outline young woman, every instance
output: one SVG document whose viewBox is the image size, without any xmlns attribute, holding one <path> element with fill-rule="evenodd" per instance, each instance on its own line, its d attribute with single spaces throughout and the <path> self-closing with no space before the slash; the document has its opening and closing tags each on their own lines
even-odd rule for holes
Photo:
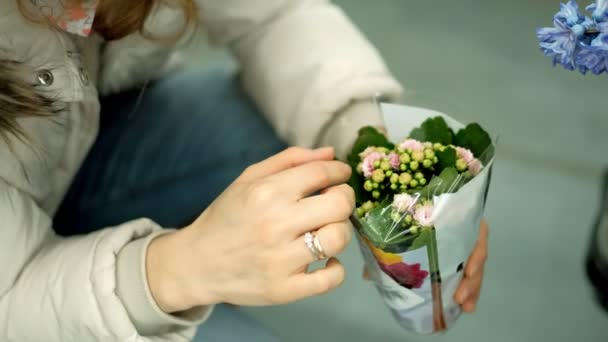
<svg viewBox="0 0 608 342">
<path fill-rule="evenodd" d="M 332 290 L 344 279 L 344 269 L 334 257 L 343 250 L 353 235 L 347 219 L 354 205 L 352 190 L 344 184 L 350 173 L 348 166 L 333 159 L 344 156 L 361 125 L 382 125 L 377 109 L 365 100 L 378 93 L 391 100 L 401 91 L 378 55 L 338 8 L 323 0 L 279 0 L 260 2 L 245 0 L 141 0 L 0 0 L 0 301 L 0 341 L 184 341 L 192 339 L 198 326 L 207 320 L 215 304 L 266 305 L 286 303 Z M 180 71 L 178 53 L 170 47 L 199 27 L 205 28 L 212 42 L 229 48 L 241 64 L 238 78 L 227 72 Z M 269 336 L 225 306 L 217 306 L 218 320 L 211 319 L 198 330 L 204 340 L 270 340 Z M 468 312 L 474 309 L 482 279 L 486 240 L 485 227 L 456 298 Z M 308 274 L 306 267 L 320 255 L 329 257 L 326 268 Z M 315 239 L 317 244 L 306 244 L 305 234 Z M 285 150 L 287 145 L 302 146 Z"/>
</svg>

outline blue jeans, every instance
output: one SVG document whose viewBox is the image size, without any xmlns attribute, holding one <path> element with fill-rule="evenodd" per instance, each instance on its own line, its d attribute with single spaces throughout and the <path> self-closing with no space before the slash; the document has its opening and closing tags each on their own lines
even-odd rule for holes
<svg viewBox="0 0 608 342">
<path fill-rule="evenodd" d="M 278 152 L 286 147 L 241 90 L 234 75 L 226 71 L 205 72 L 197 71 L 184 71 L 167 77 L 148 86 L 144 92 L 132 91 L 102 99 L 102 110 L 99 135 L 75 179 L 54 219 L 57 232 L 62 235 L 83 234 L 140 217 L 148 217 L 165 227 L 182 227 L 190 223 L 249 165 Z M 195 341 L 277 341 L 275 337 L 255 321 L 229 306 L 220 305 L 207 323 L 201 327 Z"/>
</svg>

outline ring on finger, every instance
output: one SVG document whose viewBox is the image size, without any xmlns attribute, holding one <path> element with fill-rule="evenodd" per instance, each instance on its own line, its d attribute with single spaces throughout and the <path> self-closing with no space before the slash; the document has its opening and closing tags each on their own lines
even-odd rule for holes
<svg viewBox="0 0 608 342">
<path fill-rule="evenodd" d="M 312 232 L 307 232 L 304 236 L 304 241 L 307 247 L 311 253 L 314 257 L 316 261 L 325 259 L 326 257 L 322 248 L 320 242 L 316 233 Z"/>
</svg>

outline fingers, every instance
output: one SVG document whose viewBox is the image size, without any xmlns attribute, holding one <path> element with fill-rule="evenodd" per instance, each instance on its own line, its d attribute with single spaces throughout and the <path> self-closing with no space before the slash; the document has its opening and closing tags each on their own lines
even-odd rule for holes
<svg viewBox="0 0 608 342">
<path fill-rule="evenodd" d="M 291 227 L 290 228 L 294 238 L 314 229 L 333 223 L 347 220 L 351 215 L 355 207 L 355 197 L 354 192 L 350 186 L 343 184 L 335 186 L 329 188 L 320 195 L 313 196 L 301 199 L 295 207 L 293 214 L 290 214 Z"/>
<path fill-rule="evenodd" d="M 465 276 L 461 282 L 458 289 L 455 294 L 455 298 L 454 298 L 457 303 L 462 305 L 463 311 L 470 313 L 475 311 L 479 297 L 480 296 L 483 279 L 484 271 L 482 267 L 473 277 L 469 277 Z"/>
<path fill-rule="evenodd" d="M 248 167 L 238 179 L 242 181 L 249 181 L 265 177 L 309 162 L 322 160 L 327 161 L 331 160 L 335 157 L 334 149 L 330 147 L 321 148 L 313 150 L 295 147 L 291 147 L 267 159 Z"/>
<path fill-rule="evenodd" d="M 342 284 L 345 278 L 345 270 L 341 263 L 335 258 L 330 258 L 327 262 L 325 267 L 314 271 L 310 273 L 299 273 L 291 276 L 279 290 L 279 298 L 286 299 L 281 302 L 288 302 L 312 296 L 324 294 L 336 288 Z"/>
<path fill-rule="evenodd" d="M 471 277 L 475 275 L 478 271 L 484 265 L 487 258 L 488 231 L 488 226 L 486 222 L 482 221 L 480 228 L 479 237 L 473 251 L 466 264 L 465 270 L 465 274 L 467 277 Z"/>
<path fill-rule="evenodd" d="M 276 184 L 281 184 L 298 200 L 318 191 L 334 185 L 338 185 L 347 182 L 351 174 L 351 169 L 347 164 L 337 161 L 315 161 L 289 169 L 266 178 Z"/>
<path fill-rule="evenodd" d="M 329 224 L 321 228 L 315 233 L 317 236 L 324 253 L 328 257 L 332 257 L 341 253 L 348 245 L 352 239 L 352 227 L 349 221 L 341 221 L 343 222 Z M 290 257 L 288 259 L 293 267 L 297 269 L 303 265 L 309 264 L 315 261 L 315 257 L 312 252 L 308 249 L 303 236 L 301 236 L 289 245 L 289 253 Z"/>
<path fill-rule="evenodd" d="M 461 304 L 464 312 L 473 312 L 476 310 L 477 302 L 479 298 L 483 280 L 485 264 L 487 258 L 488 228 L 487 222 L 483 220 L 480 227 L 479 238 L 473 251 L 466 264 L 464 277 L 455 294 L 455 301 L 460 304 Z"/>
</svg>

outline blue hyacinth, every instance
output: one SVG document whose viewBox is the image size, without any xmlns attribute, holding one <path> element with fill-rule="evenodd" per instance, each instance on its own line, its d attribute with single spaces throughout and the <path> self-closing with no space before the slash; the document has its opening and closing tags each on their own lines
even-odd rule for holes
<svg viewBox="0 0 608 342">
<path fill-rule="evenodd" d="M 554 16 L 553 27 L 537 29 L 537 36 L 539 40 L 541 49 L 545 55 L 552 57 L 554 65 L 560 64 L 569 70 L 579 69 L 583 74 L 589 71 L 595 74 L 608 73 L 608 0 L 597 0 L 585 9 L 592 12 L 592 19 L 580 13 L 578 5 L 575 0 L 571 0 L 564 4 L 560 4 L 560 11 Z"/>
<path fill-rule="evenodd" d="M 576 56 L 576 63 L 578 66 L 580 71 L 584 74 L 588 71 L 590 71 L 594 74 L 600 74 L 604 72 L 608 73 L 608 21 L 598 24 L 598 29 L 600 33 L 596 38 L 592 40 L 590 44 L 586 46 L 582 46 L 580 53 Z"/>
<path fill-rule="evenodd" d="M 594 21 L 598 23 L 606 21 L 608 21 L 608 0 L 596 0 L 595 4 L 590 5 L 585 9 L 591 12 L 592 12 L 592 17 Z"/>
</svg>

